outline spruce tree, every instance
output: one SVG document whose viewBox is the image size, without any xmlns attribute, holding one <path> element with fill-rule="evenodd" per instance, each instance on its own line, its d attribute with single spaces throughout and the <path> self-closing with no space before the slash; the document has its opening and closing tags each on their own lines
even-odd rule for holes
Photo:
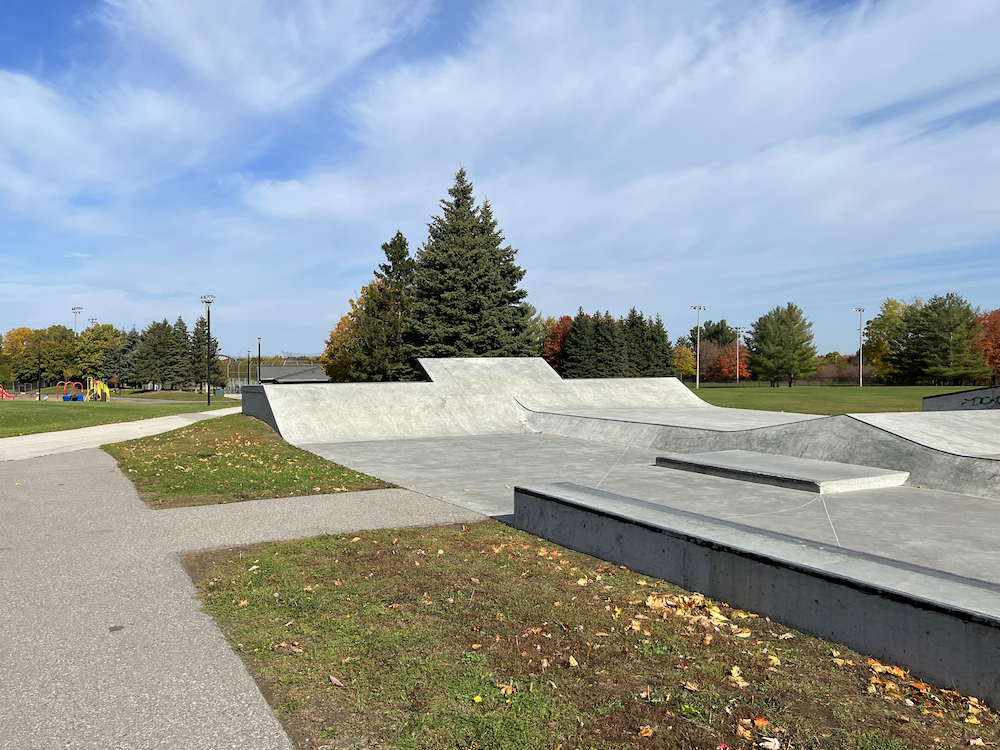
<svg viewBox="0 0 1000 750">
<path fill-rule="evenodd" d="M 748 348 L 751 354 L 749 365 L 751 371 L 770 380 L 774 386 L 778 377 L 787 375 L 789 387 L 793 384 L 795 377 L 802 377 L 815 371 L 815 358 L 817 351 L 812 342 L 812 323 L 805 318 L 801 309 L 789 302 L 784 308 L 779 306 L 759 318 L 752 326 Z"/>
<path fill-rule="evenodd" d="M 648 333 L 648 323 L 643 314 L 633 307 L 622 323 L 622 327 L 626 343 L 628 368 L 627 375 L 631 377 L 645 377 L 651 368 L 651 358 L 650 343 Z"/>
<path fill-rule="evenodd" d="M 193 379 L 191 343 L 189 332 L 186 324 L 180 315 L 172 327 L 172 336 L 169 357 L 168 374 L 166 378 L 170 383 L 171 391 L 178 387 L 182 388 Z"/>
<path fill-rule="evenodd" d="M 128 385 L 136 386 L 141 382 L 137 372 L 137 367 L 136 363 L 138 351 L 141 344 L 141 336 L 134 325 L 131 330 L 124 334 L 124 339 L 121 346 L 120 357 L 120 365 L 116 371 L 119 376 L 119 386 Z"/>
<path fill-rule="evenodd" d="M 674 351 L 660 315 L 658 313 L 654 319 L 647 320 L 646 336 L 648 364 L 647 368 L 643 373 L 643 377 L 671 377 L 677 374 L 674 365 Z"/>
<path fill-rule="evenodd" d="M 978 311 L 959 295 L 950 292 L 944 296 L 934 296 L 923 305 L 907 308 L 903 316 L 908 333 L 902 354 L 903 370 L 911 380 L 920 377 L 928 378 L 937 383 L 959 383 L 966 379 L 986 378 L 989 374 L 981 354 L 977 354 L 979 330 L 977 324 Z"/>
<path fill-rule="evenodd" d="M 595 363 L 596 377 L 605 378 L 625 377 L 628 371 L 627 346 L 620 322 L 613 317 L 606 311 L 603 315 L 596 311 L 593 317 L 594 325 Z"/>
<path fill-rule="evenodd" d="M 417 373 L 407 354 L 405 340 L 410 325 L 415 268 L 415 261 L 410 255 L 407 240 L 398 230 L 394 237 L 381 246 L 388 262 L 379 265 L 379 270 L 375 271 L 376 282 L 365 287 L 366 293 L 361 295 L 351 317 L 354 338 L 351 379 L 367 381 L 394 381 L 415 379 Z"/>
<path fill-rule="evenodd" d="M 141 384 L 152 383 L 161 385 L 171 377 L 172 356 L 174 348 L 173 333 L 173 328 L 165 318 L 162 322 L 153 322 L 142 331 L 135 359 L 135 375 Z"/>
<path fill-rule="evenodd" d="M 525 273 L 514 261 L 516 251 L 505 244 L 488 201 L 476 208 L 473 188 L 462 168 L 449 191 L 450 200 L 441 200 L 442 215 L 433 218 L 428 226 L 429 238 L 417 253 L 410 329 L 406 335 L 410 357 L 526 356 L 531 352 L 528 337 L 529 314 L 523 303 L 527 293 L 518 286 Z"/>
<path fill-rule="evenodd" d="M 206 356 L 210 357 L 212 363 L 211 380 L 210 386 L 221 387 L 226 386 L 226 375 L 222 367 L 222 363 L 218 357 L 218 343 L 216 337 L 212 337 L 210 345 L 208 341 L 207 323 L 204 316 L 199 316 L 191 333 L 190 357 L 191 381 L 197 384 L 204 384 L 207 373 L 207 363 Z"/>
<path fill-rule="evenodd" d="M 564 378 L 590 378 L 597 377 L 595 336 L 594 325 L 590 317 L 580 308 L 566 337 L 562 360 L 562 374 Z"/>
</svg>

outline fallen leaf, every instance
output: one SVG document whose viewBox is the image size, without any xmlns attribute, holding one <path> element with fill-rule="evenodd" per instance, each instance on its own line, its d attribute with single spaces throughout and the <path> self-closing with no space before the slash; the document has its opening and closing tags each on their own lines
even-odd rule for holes
<svg viewBox="0 0 1000 750">
<path fill-rule="evenodd" d="M 477 643 L 473 643 L 471 647 L 475 650 L 482 648 L 482 644 Z"/>
<path fill-rule="evenodd" d="M 770 724 L 769 720 L 763 717 L 757 717 L 753 719 L 753 723 L 757 728 L 762 728 Z"/>
<path fill-rule="evenodd" d="M 971 738 L 967 741 L 969 746 L 985 746 L 986 743 L 980 738 Z"/>
<path fill-rule="evenodd" d="M 638 733 L 638 737 L 650 737 L 653 735 L 653 731 L 650 726 L 646 725 L 646 726 L 641 727 Z"/>
<path fill-rule="evenodd" d="M 699 691 L 698 683 L 694 682 L 683 681 L 681 683 L 686 690 L 693 692 Z"/>
<path fill-rule="evenodd" d="M 975 716 L 970 715 L 965 719 L 965 723 L 975 725 L 981 723 L 979 719 Z"/>
<path fill-rule="evenodd" d="M 360 541 L 361 538 L 359 537 L 355 537 L 350 540 L 352 543 L 355 542 Z"/>
<path fill-rule="evenodd" d="M 780 750 L 781 746 L 781 741 L 777 738 L 763 738 L 763 740 L 757 745 L 764 750 Z"/>
<path fill-rule="evenodd" d="M 247 605 L 248 603 L 248 601 L 246 600 L 242 600 L 238 603 L 238 607 L 243 607 Z"/>
<path fill-rule="evenodd" d="M 831 650 L 831 653 L 833 657 L 838 657 L 840 656 L 840 652 L 836 650 Z"/>
<path fill-rule="evenodd" d="M 786 640 L 791 639 L 794 637 L 792 633 L 788 632 L 785 633 L 778 636 L 778 640 Z"/>
<path fill-rule="evenodd" d="M 334 686 L 341 687 L 345 687 L 343 683 L 335 677 L 331 675 L 329 677 L 330 681 Z"/>
<path fill-rule="evenodd" d="M 836 666 L 841 667 L 845 666 L 846 662 L 846 660 L 837 658 L 835 658 L 831 660 Z"/>
<path fill-rule="evenodd" d="M 499 688 L 502 695 L 508 695 L 513 694 L 517 690 L 514 686 L 508 684 L 498 683 L 497 686 Z"/>
<path fill-rule="evenodd" d="M 578 667 L 579 665 L 576 659 L 571 655 L 569 657 L 569 665 L 572 667 Z"/>
<path fill-rule="evenodd" d="M 706 634 L 702 640 L 702 644 L 703 646 L 707 646 L 711 644 L 713 639 L 713 635 L 711 634 Z"/>
<path fill-rule="evenodd" d="M 549 662 L 546 657 L 541 660 L 541 665 L 542 669 L 547 669 L 549 666 Z"/>
<path fill-rule="evenodd" d="M 780 666 L 781 662 L 780 658 L 773 654 L 768 654 L 768 662 L 773 666 Z"/>
</svg>

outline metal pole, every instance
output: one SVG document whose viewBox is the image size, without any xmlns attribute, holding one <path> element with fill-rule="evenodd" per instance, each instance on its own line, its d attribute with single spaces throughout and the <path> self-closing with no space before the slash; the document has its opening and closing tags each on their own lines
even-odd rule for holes
<svg viewBox="0 0 1000 750">
<path fill-rule="evenodd" d="M 37 353 L 38 359 L 38 401 L 41 402 L 42 398 L 42 382 L 41 359 L 41 341 L 39 341 L 38 349 Z"/>
<path fill-rule="evenodd" d="M 247 379 L 247 384 L 250 385 L 251 383 L 251 350 L 247 350 L 247 355 L 248 370 Z"/>
<path fill-rule="evenodd" d="M 696 389 L 700 389 L 700 311 L 707 309 L 703 306 L 699 305 L 693 305 L 688 308 L 697 310 L 697 336 L 696 351 Z"/>
<path fill-rule="evenodd" d="M 260 383 L 261 359 L 261 337 L 258 337 L 258 365 L 257 369 L 258 381 L 258 386 Z"/>
<path fill-rule="evenodd" d="M 211 407 L 211 375 L 212 343 L 210 323 L 210 306 L 214 301 L 214 295 L 203 295 L 200 300 L 206 305 L 206 327 L 207 331 L 206 350 L 206 381 L 207 405 Z"/>
<path fill-rule="evenodd" d="M 865 312 L 865 308 L 857 307 L 859 308 L 853 308 L 853 311 L 859 312 L 859 387 L 863 387 L 863 313 Z"/>
<path fill-rule="evenodd" d="M 736 327 L 733 329 L 737 332 L 736 343 L 736 384 L 739 385 L 740 372 L 739 361 L 739 348 L 740 338 L 744 330 L 742 327 Z"/>
<path fill-rule="evenodd" d="M 79 313 L 81 313 L 83 308 L 79 306 L 74 306 L 71 310 L 73 314 L 74 318 L 74 336 L 78 335 L 77 334 L 77 317 Z"/>
</svg>

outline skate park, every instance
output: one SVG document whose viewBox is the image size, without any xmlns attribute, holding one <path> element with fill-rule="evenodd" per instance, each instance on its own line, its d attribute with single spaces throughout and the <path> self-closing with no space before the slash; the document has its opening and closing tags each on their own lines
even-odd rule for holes
<svg viewBox="0 0 1000 750">
<path fill-rule="evenodd" d="M 243 412 L 269 422 L 287 441 L 333 461 L 460 507 L 497 518 L 544 538 L 667 580 L 898 664 L 927 679 L 1000 703 L 1000 521 L 995 513 L 1000 494 L 1000 411 L 986 409 L 827 416 L 728 409 L 708 405 L 675 379 L 563 380 L 541 359 L 476 359 L 420 360 L 428 379 L 422 382 L 264 385 L 243 390 Z"/>
</svg>

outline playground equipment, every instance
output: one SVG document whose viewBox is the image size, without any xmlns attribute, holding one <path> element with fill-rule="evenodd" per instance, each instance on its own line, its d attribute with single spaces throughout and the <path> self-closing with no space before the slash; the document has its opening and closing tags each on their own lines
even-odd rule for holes
<svg viewBox="0 0 1000 750">
<path fill-rule="evenodd" d="M 6 392 L 2 385 L 0 385 L 0 401 L 7 399 L 14 400 L 15 396 Z"/>
<path fill-rule="evenodd" d="M 84 400 L 89 401 L 99 401 L 106 402 L 110 400 L 110 389 L 104 382 L 87 377 L 87 387 L 86 396 Z"/>
<path fill-rule="evenodd" d="M 75 381 L 59 381 L 56 386 L 56 399 L 60 398 L 64 401 L 84 401 L 84 388 L 82 383 Z M 79 393 L 76 392 L 79 387 Z"/>
</svg>

